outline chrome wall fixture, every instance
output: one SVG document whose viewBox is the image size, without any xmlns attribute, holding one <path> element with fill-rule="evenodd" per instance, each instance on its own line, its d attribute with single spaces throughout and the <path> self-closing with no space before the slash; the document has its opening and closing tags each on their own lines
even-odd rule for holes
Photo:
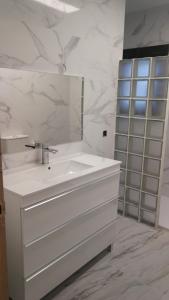
<svg viewBox="0 0 169 300">
<path fill-rule="evenodd" d="M 115 149 L 115 159 L 122 161 L 121 169 L 120 190 L 119 204 L 118 209 L 121 214 L 135 218 L 140 222 L 147 223 L 154 225 L 158 225 L 158 216 L 164 157 L 165 145 L 166 127 L 168 115 L 167 111 L 168 101 L 169 63 L 168 55 L 163 57 L 145 58 L 138 59 L 122 60 L 119 66 L 119 76 L 117 106 L 116 128 Z"/>
</svg>

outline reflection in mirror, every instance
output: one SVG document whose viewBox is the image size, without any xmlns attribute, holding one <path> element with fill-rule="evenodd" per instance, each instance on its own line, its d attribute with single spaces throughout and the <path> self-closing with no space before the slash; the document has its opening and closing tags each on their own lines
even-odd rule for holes
<svg viewBox="0 0 169 300">
<path fill-rule="evenodd" d="M 30 140 L 38 141 L 52 145 L 78 141 L 82 139 L 83 95 L 83 91 L 84 79 L 81 77 L 60 75 L 53 73 L 44 73 L 10 69 L 0 69 L 0 132 L 1 136 L 6 137 L 17 136 L 23 134 L 29 136 Z"/>
</svg>

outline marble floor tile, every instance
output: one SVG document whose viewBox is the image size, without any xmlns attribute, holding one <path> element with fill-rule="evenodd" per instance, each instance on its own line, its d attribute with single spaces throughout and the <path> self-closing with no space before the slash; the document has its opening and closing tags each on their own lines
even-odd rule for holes
<svg viewBox="0 0 169 300">
<path fill-rule="evenodd" d="M 160 205 L 159 220 L 159 225 L 162 227 L 169 229 L 169 219 L 168 215 L 169 207 L 169 197 L 164 195 L 161 196 Z M 168 189 L 168 187 L 165 187 L 165 189 Z"/>
<path fill-rule="evenodd" d="M 117 224 L 117 240 L 114 246 L 113 252 L 105 256 L 90 268 L 84 272 L 69 285 L 67 286 L 58 293 L 58 289 L 43 300 L 127 300 L 169 300 L 169 231 L 162 229 L 157 230 L 142 224 L 137 223 L 130 219 L 119 217 Z"/>
</svg>

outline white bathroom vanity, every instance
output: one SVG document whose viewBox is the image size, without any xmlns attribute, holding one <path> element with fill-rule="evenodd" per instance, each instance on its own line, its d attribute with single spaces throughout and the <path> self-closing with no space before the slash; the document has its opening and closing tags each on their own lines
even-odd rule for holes
<svg viewBox="0 0 169 300">
<path fill-rule="evenodd" d="M 113 160 L 83 153 L 80 153 L 72 155 L 66 156 L 51 161 L 50 165 L 27 164 L 19 168 L 4 171 L 4 190 L 6 209 L 7 250 L 8 262 L 9 284 L 10 297 L 14 300 L 39 300 L 103 250 L 113 243 L 113 239 L 115 234 L 115 222 L 117 215 L 117 206 L 119 186 L 120 162 Z"/>
</svg>

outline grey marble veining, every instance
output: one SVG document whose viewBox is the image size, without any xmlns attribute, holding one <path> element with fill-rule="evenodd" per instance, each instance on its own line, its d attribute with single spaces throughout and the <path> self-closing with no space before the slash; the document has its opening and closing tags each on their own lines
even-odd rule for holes
<svg viewBox="0 0 169 300">
<path fill-rule="evenodd" d="M 31 140 L 39 141 L 51 145 L 79 141 L 81 140 L 81 117 L 82 111 L 81 107 L 82 95 L 82 78 L 73 76 L 63 76 L 52 73 L 36 72 L 0 68 L 0 133 L 2 136 L 20 134 L 27 134 Z"/>
<path fill-rule="evenodd" d="M 161 6 L 138 12 L 129 13 L 126 17 L 125 31 L 124 40 L 124 46 L 127 50 L 127 48 L 132 48 L 157 45 L 169 43 L 169 31 L 168 33 L 169 19 L 168 17 L 169 13 L 169 4 Z"/>
<path fill-rule="evenodd" d="M 127 300 L 169 300 L 169 250 L 169 231 L 162 229 L 155 230 L 143 224 L 139 224 L 132 220 L 126 218 L 120 217 L 117 222 L 117 229 L 116 242 L 112 254 L 109 254 L 102 259 L 84 273 L 69 286 L 64 289 L 58 294 L 51 294 L 43 300 Z"/>
<path fill-rule="evenodd" d="M 74 74 L 85 77 L 86 82 L 84 100 L 85 117 L 84 140 L 84 151 L 106 156 L 113 157 L 113 134 L 115 131 L 115 117 L 114 113 L 116 104 L 117 78 L 119 60 L 122 58 L 125 5 L 125 0 L 69 0 L 64 1 L 80 10 L 74 13 L 64 13 L 47 5 L 43 5 L 38 1 L 28 0 L 4 0 L 0 2 L 0 67 L 9 68 L 13 68 L 69 74 Z M 106 128 L 109 134 L 103 140 L 102 133 Z M 8 112 L 8 108 L 1 104 L 0 109 Z M 53 120 L 54 114 L 48 119 Z M 45 2 L 51 4 L 50 0 Z"/>
</svg>

